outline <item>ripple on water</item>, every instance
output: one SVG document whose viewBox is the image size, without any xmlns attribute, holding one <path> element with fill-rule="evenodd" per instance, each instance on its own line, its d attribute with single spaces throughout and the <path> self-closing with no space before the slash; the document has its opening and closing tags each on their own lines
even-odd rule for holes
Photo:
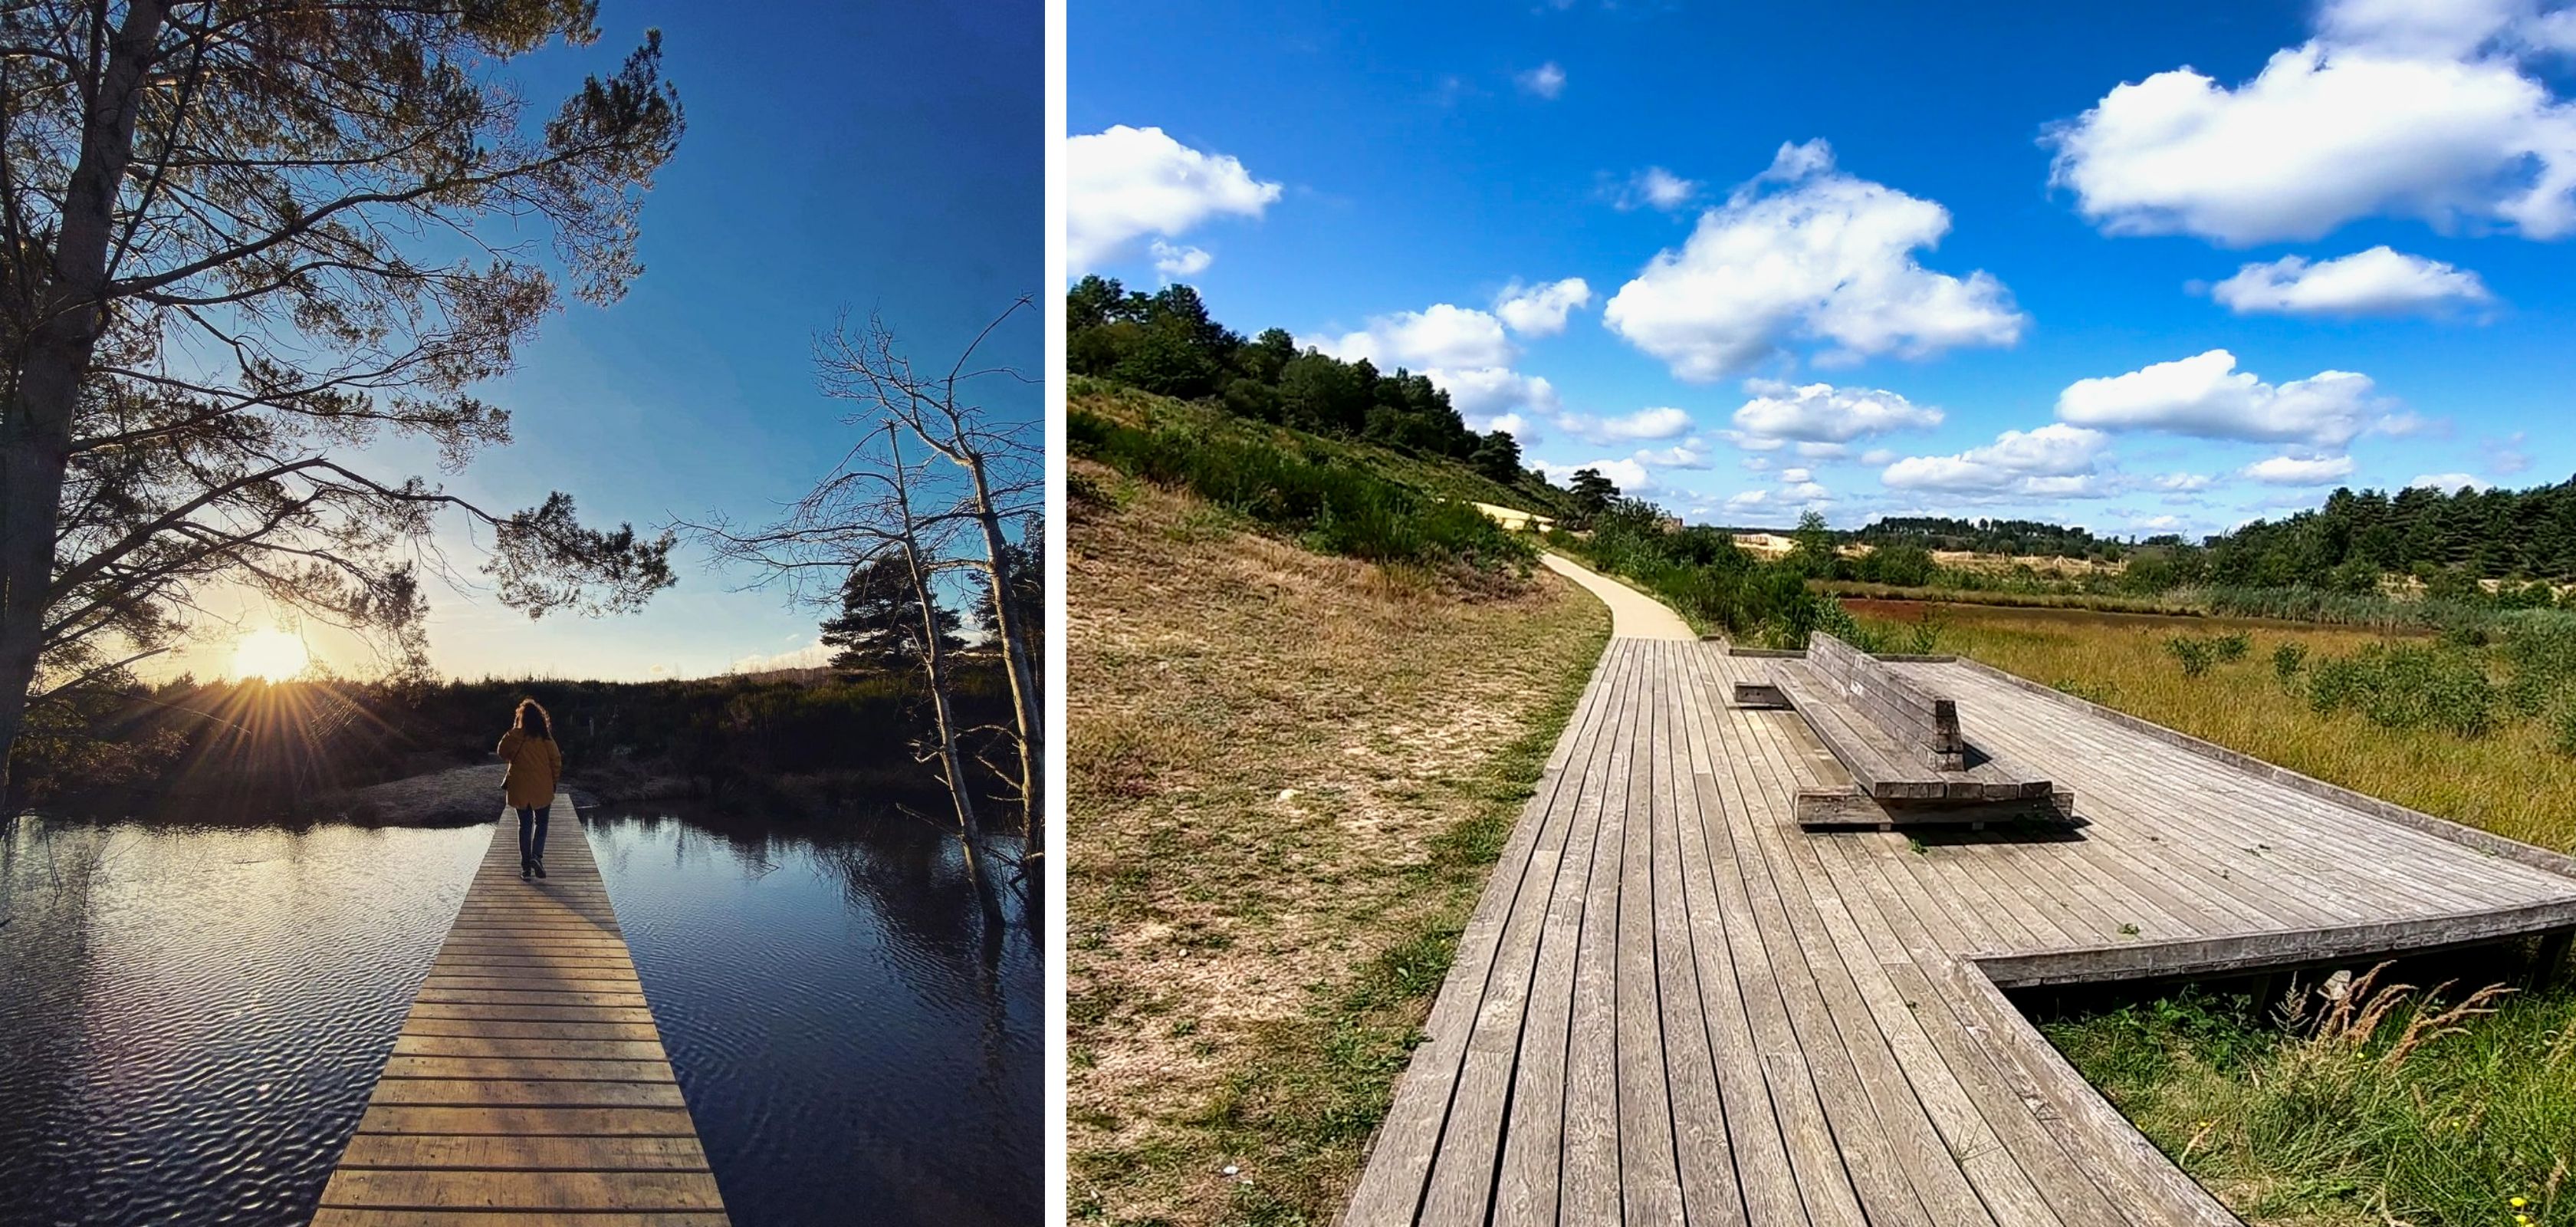
<svg viewBox="0 0 2576 1227">
<path fill-rule="evenodd" d="M 290 1224 L 305 1221 L 362 1106 L 410 1000 L 454 913 L 489 829 L 254 828 L 132 823 L 65 823 L 22 817 L 0 837 L 0 978 L 0 1156 L 0 1223 Z"/>
<path fill-rule="evenodd" d="M 492 829 L 256 828 L 20 820 L 0 841 L 0 1135 L 0 1223 L 287 1225 L 306 1222 L 488 840 Z M 1043 1166 L 1041 964 L 1025 926 L 988 930 L 949 842 L 905 829 L 844 842 L 714 830 L 691 820 L 626 818 L 586 824 L 730 1211 L 743 1227 L 849 1222 L 853 1206 L 884 1224 L 1036 1222 Z"/>
</svg>

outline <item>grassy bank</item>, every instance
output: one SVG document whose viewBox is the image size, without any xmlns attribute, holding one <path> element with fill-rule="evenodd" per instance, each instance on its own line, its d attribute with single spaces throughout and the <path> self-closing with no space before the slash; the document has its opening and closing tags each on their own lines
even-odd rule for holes
<svg viewBox="0 0 2576 1227">
<path fill-rule="evenodd" d="M 2576 1223 L 2576 988 L 2472 1001 L 2458 986 L 2437 1002 L 2397 988 L 2383 976 L 2346 1008 L 2315 1002 L 2294 1026 L 2250 996 L 2196 992 L 2042 1026 L 2045 1033 L 2161 1149 L 2256 1227 L 2296 1224 L 2447 1226 Z"/>
<path fill-rule="evenodd" d="M 1508 593 L 1454 585 L 1435 572 L 1322 555 L 1257 531 L 1243 515 L 1079 461 L 1069 540 L 1068 1000 L 1070 1203 L 1079 1221 L 1177 1224 L 1330 1222 L 1355 1176 L 1484 877 L 1609 633 L 1599 602 L 1545 574 Z"/>
<path fill-rule="evenodd" d="M 2388 977 L 2354 995 L 2348 1008 L 2308 995 L 2297 1008 L 2201 990 L 2045 1022 L 2049 1038 L 2166 1153 L 2255 1224 L 2455 1224 L 2576 1223 L 2576 986 L 2471 999 L 2495 971 L 2444 959 L 2414 970 L 2416 982 L 2454 973 L 2472 977 L 2435 994 L 2395 990 Z M 2576 851 L 2576 749 L 2564 728 L 2576 706 L 2564 623 L 2528 616 L 2501 624 L 2500 637 L 2396 640 L 2354 629 L 1985 608 L 1933 615 L 1930 637 L 1949 650 L 2344 786 L 2546 847 Z M 1863 606 L 1862 625 L 1887 635 L 1904 626 Z"/>
<path fill-rule="evenodd" d="M 2576 795 L 2576 758 L 2562 748 L 2576 689 L 2566 676 L 2515 663 L 2512 644 L 2442 647 L 2429 641 L 2411 641 L 2428 659 L 2475 670 L 2488 688 L 2456 697 L 2469 711 L 2399 709 L 2393 699 L 2444 689 L 2396 677 L 2377 706 L 2367 686 L 2332 694 L 2333 704 L 2320 708 L 2317 683 L 2346 688 L 2351 670 L 2386 665 L 2383 636 L 2351 628 L 2270 627 L 2236 631 L 2244 646 L 2220 649 L 2217 637 L 2187 621 L 2159 627 L 1989 610 L 1944 620 L 1933 637 L 1940 650 L 1958 653 L 2339 785 L 2544 847 L 2576 852 L 2576 816 L 2566 799 Z M 2175 638 L 2210 644 L 2196 675 L 2174 646 Z M 1890 638 L 1908 629 L 1908 624 L 1865 616 L 1860 625 Z M 2457 667 L 2440 676 L 2462 678 Z"/>
</svg>

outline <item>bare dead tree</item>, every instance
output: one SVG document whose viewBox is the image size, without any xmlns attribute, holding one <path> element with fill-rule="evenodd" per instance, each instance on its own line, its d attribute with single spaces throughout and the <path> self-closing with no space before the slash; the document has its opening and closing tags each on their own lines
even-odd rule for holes
<svg viewBox="0 0 2576 1227">
<path fill-rule="evenodd" d="M 595 43 L 595 4 L 574 0 L 15 0 L 0 8 L 0 783 L 28 702 L 167 649 L 205 619 L 209 594 L 234 587 L 368 634 L 409 666 L 423 657 L 421 570 L 448 571 L 429 534 L 441 514 L 460 515 L 491 539 L 485 568 L 503 601 L 526 612 L 627 610 L 671 583 L 670 540 L 582 528 L 566 495 L 514 514 L 484 510 L 417 477 L 369 474 L 353 453 L 386 434 L 430 440 L 449 472 L 509 437 L 508 415 L 469 390 L 504 371 L 561 294 L 524 235 L 550 236 L 553 261 L 585 301 L 614 302 L 641 269 L 634 252 L 642 196 L 684 127 L 676 95 L 660 78 L 657 32 L 609 75 L 590 78 L 538 126 L 502 66 L 548 43 Z"/>
<path fill-rule="evenodd" d="M 937 505 L 924 509 L 917 491 L 934 480 L 929 458 L 907 459 L 903 443 L 907 435 L 899 423 L 881 422 L 869 430 L 845 453 L 837 467 L 772 524 L 743 530 L 720 515 L 678 525 L 710 548 L 720 562 L 751 568 L 754 586 L 783 583 L 795 600 L 813 605 L 827 601 L 841 579 L 858 568 L 893 563 L 910 586 L 918 626 L 914 659 L 925 675 L 933 712 L 933 740 L 920 749 L 923 761 L 933 763 L 952 801 L 958 832 L 970 858 L 982 858 L 985 842 L 962 728 L 956 712 L 951 664 L 939 617 L 943 608 L 937 589 L 942 576 L 965 567 L 958 548 L 969 526 L 964 518 Z"/>
<path fill-rule="evenodd" d="M 865 330 L 853 331 L 845 318 L 816 348 L 824 392 L 861 406 L 846 420 L 855 423 L 883 422 L 897 425 L 961 471 L 965 480 L 954 500 L 938 514 L 970 523 L 981 551 L 966 561 L 984 578 L 991 624 L 1003 656 L 1014 699 L 1016 774 L 1027 856 L 1043 854 L 1041 782 L 1043 700 L 1038 688 L 1037 635 L 1020 604 L 1010 599 L 1017 557 L 1004 526 L 1043 511 L 1043 447 L 1032 422 L 997 422 L 973 396 L 980 380 L 1001 379 L 1029 382 L 1024 373 L 1007 366 L 974 367 L 978 351 L 1012 316 L 1035 306 L 1024 296 L 987 324 L 944 373 L 918 374 L 881 318 L 872 316 Z"/>
</svg>

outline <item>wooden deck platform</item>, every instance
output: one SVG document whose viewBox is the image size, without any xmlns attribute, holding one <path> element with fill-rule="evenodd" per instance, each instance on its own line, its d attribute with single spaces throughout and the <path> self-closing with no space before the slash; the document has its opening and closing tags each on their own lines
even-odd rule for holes
<svg viewBox="0 0 2576 1227">
<path fill-rule="evenodd" d="M 315 1227 L 724 1227 L 729 1221 L 588 844 L 569 797 L 558 795 L 552 812 L 544 881 L 519 879 L 516 816 L 505 816 L 418 995 L 354 1136 L 323 1193 Z"/>
<path fill-rule="evenodd" d="M 2576 861 L 2329 788 L 1964 661 L 1901 667 L 1956 700 L 1968 740 L 2043 772 L 2077 795 L 2080 829 L 1933 838 L 1916 851 L 1904 833 L 1800 830 L 1789 813 L 1796 789 L 1848 787 L 1851 779 L 1791 711 L 1730 709 L 1732 684 L 1759 679 L 1758 661 L 1726 655 L 1720 644 L 1613 639 L 1495 869 L 1344 1217 L 1347 1224 L 1596 1223 L 2226 1225 L 2238 1220 L 2150 1145 L 2057 1054 L 2003 994 L 2004 986 L 2307 965 L 2576 928 Z"/>
</svg>

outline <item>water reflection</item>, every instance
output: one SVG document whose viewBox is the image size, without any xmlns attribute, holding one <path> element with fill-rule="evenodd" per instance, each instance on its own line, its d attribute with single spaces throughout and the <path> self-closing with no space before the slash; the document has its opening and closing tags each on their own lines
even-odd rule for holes
<svg viewBox="0 0 2576 1227">
<path fill-rule="evenodd" d="M 0 1223 L 299 1224 L 306 1221 L 490 836 L 491 827 L 434 830 L 71 823 L 20 818 L 0 839 Z M 585 821 L 734 1220 L 748 1227 L 813 1223 L 1027 1223 L 1038 1219 L 1042 1170 L 1041 966 L 1037 943 L 1011 903 L 1004 928 L 986 921 L 953 843 L 901 824 L 852 838 L 660 813 Z"/>
<path fill-rule="evenodd" d="M 306 1221 L 455 910 L 488 831 L 67 823 L 21 817 L 0 839 L 0 1222 L 286 1224 Z"/>
<path fill-rule="evenodd" d="M 659 813 L 590 819 L 585 823 L 729 1208 L 738 1223 L 844 1223 L 859 1206 L 870 1221 L 893 1223 L 1028 1223 L 1038 1219 L 1042 1170 L 1042 975 L 1038 944 L 1010 900 L 1002 926 L 987 922 L 953 841 L 899 821 L 855 840 Z"/>
</svg>

